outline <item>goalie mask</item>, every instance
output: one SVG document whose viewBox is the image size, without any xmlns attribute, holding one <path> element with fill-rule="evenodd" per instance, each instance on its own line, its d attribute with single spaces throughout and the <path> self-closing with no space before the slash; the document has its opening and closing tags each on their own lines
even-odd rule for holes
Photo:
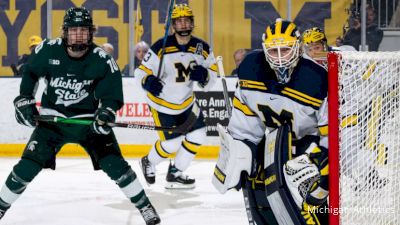
<svg viewBox="0 0 400 225">
<path fill-rule="evenodd" d="M 278 82 L 282 83 L 286 83 L 290 81 L 290 76 L 294 68 L 297 64 L 299 59 L 300 51 L 300 34 L 297 29 L 295 24 L 289 21 L 285 21 L 278 17 L 274 23 L 268 26 L 263 36 L 263 40 L 262 44 L 266 59 L 269 64 L 276 74 Z"/>
<path fill-rule="evenodd" d="M 171 17 L 172 21 L 172 25 L 174 30 L 178 35 L 183 36 L 189 36 L 193 30 L 194 26 L 194 17 L 192 9 L 186 4 L 176 4 L 173 9 Z"/>
<path fill-rule="evenodd" d="M 93 23 L 92 18 L 89 12 L 86 8 L 76 8 L 72 7 L 66 11 L 66 13 L 64 17 L 62 29 L 63 29 L 63 39 L 67 47 L 76 52 L 78 51 L 82 51 L 86 50 L 89 46 L 93 44 L 93 34 L 95 30 Z"/>
</svg>

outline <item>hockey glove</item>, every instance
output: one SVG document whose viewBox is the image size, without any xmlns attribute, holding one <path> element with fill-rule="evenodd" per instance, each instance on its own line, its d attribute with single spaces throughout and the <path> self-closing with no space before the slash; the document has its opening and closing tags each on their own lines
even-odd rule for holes
<svg viewBox="0 0 400 225">
<path fill-rule="evenodd" d="M 34 121 L 34 117 L 35 115 L 39 115 L 38 111 L 36 107 L 36 103 L 35 99 L 31 96 L 27 96 L 19 95 L 21 96 L 17 96 L 14 100 L 14 104 L 16 112 L 15 115 L 16 119 L 19 124 L 24 125 L 30 127 L 35 127 L 36 125 L 36 121 Z"/>
<path fill-rule="evenodd" d="M 190 80 L 197 81 L 198 81 L 200 85 L 204 86 L 207 84 L 208 80 L 208 70 L 202 66 L 198 65 L 194 65 L 190 73 Z"/>
<path fill-rule="evenodd" d="M 145 90 L 149 92 L 156 97 L 159 96 L 162 91 L 163 87 L 163 85 L 160 79 L 157 77 L 153 75 L 147 75 L 149 76 L 145 77 L 143 83 L 142 81 L 142 86 Z"/>
<path fill-rule="evenodd" d="M 115 111 L 110 108 L 106 107 L 108 108 L 100 108 L 96 111 L 95 116 L 95 120 L 91 125 L 91 130 L 95 133 L 104 135 L 108 135 L 111 131 L 111 127 L 107 125 L 107 123 L 114 122 L 115 122 L 115 119 L 116 115 Z"/>
<path fill-rule="evenodd" d="M 284 167 L 284 174 L 287 185 L 290 191 L 295 202 L 299 208 L 302 208 L 302 205 L 308 193 L 312 186 L 319 178 L 319 172 L 317 166 L 311 162 L 307 155 L 303 153 L 303 155 L 297 157 L 287 162 Z"/>
<path fill-rule="evenodd" d="M 326 171 L 321 171 L 315 163 L 316 163 L 313 157 L 317 152 L 321 152 L 321 149 L 313 142 L 306 151 L 306 154 L 303 154 L 287 162 L 284 167 L 284 173 L 286 182 L 295 202 L 300 209 L 304 207 L 304 205 L 320 206 L 322 204 L 326 201 L 328 194 L 327 189 L 321 187 L 321 181 L 326 178 Z M 324 162 L 319 161 L 326 166 L 324 168 L 327 169 L 327 165 L 325 165 L 324 160 L 321 160 Z"/>
</svg>

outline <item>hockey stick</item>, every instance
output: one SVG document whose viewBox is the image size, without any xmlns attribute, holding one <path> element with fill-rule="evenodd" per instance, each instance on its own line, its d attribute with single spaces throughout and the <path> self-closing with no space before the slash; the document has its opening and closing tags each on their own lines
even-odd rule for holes
<svg viewBox="0 0 400 225">
<path fill-rule="evenodd" d="M 199 115 L 200 110 L 196 104 L 194 104 L 191 113 L 186 121 L 182 124 L 178 126 L 174 127 L 166 127 L 146 125 L 131 123 L 117 123 L 119 122 L 111 123 L 107 123 L 108 126 L 112 127 L 129 128 L 133 129 L 150 130 L 170 132 L 179 133 L 187 133 L 194 125 Z M 41 122 L 48 122 L 59 123 L 70 124 L 85 125 L 89 125 L 93 123 L 93 120 L 89 120 L 72 118 L 66 118 L 48 115 L 34 116 L 34 120 Z"/>
<path fill-rule="evenodd" d="M 228 91 L 227 86 L 223 64 L 223 57 L 221 56 L 217 56 L 216 61 L 218 69 L 219 74 L 221 77 L 223 88 L 223 92 L 225 103 L 226 109 L 230 118 L 232 115 L 232 111 L 231 104 Z M 242 187 L 242 191 L 244 199 L 245 207 L 249 225 L 255 225 L 255 223 L 250 204 L 250 197 L 248 188 L 245 182 Z M 246 175 L 242 176 L 245 177 L 242 179 L 247 179 Z"/>
<path fill-rule="evenodd" d="M 160 78 L 161 74 L 162 66 L 163 65 L 165 49 L 168 36 L 169 32 L 169 30 L 171 22 L 172 13 L 174 5 L 174 0 L 170 0 L 170 2 L 168 10 L 167 18 L 165 27 L 165 31 L 163 41 L 161 53 L 159 66 L 158 69 L 157 78 Z"/>
<path fill-rule="evenodd" d="M 223 88 L 223 92 L 225 103 L 226 108 L 229 116 L 230 118 L 232 115 L 232 111 L 231 104 L 228 92 L 224 69 L 223 64 L 223 58 L 222 56 L 218 56 L 216 59 L 216 61 L 218 69 L 219 74 L 221 77 Z"/>
<path fill-rule="evenodd" d="M 292 144 L 291 128 L 289 124 L 285 123 L 283 125 L 269 133 L 266 137 L 264 153 L 264 160 L 265 188 L 267 198 L 273 213 L 279 225 L 306 225 L 306 216 L 303 216 L 294 201 L 285 181 L 283 168 L 286 162 L 291 159 L 292 151 Z M 310 218 L 310 221 L 314 222 L 314 218 Z"/>
</svg>

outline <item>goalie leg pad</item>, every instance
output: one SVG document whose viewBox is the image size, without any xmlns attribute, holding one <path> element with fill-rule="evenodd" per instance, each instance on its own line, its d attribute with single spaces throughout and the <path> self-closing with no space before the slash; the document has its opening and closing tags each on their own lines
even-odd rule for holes
<svg viewBox="0 0 400 225">
<path fill-rule="evenodd" d="M 217 127 L 221 143 L 221 147 L 218 158 L 217 163 L 214 170 L 214 175 L 212 179 L 212 183 L 219 192 L 223 194 L 228 190 L 237 186 L 240 181 L 241 173 L 245 170 L 249 175 L 251 171 L 252 159 L 252 152 L 249 146 L 242 142 L 234 139 L 219 123 Z"/>
</svg>

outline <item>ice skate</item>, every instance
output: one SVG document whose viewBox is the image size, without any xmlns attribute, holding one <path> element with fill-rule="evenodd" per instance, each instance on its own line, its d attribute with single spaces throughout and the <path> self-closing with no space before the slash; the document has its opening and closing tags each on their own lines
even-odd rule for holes
<svg viewBox="0 0 400 225">
<path fill-rule="evenodd" d="M 155 183 L 155 166 L 149 161 L 147 155 L 140 160 L 140 163 L 142 171 L 147 183 L 150 185 Z"/>
<path fill-rule="evenodd" d="M 1 219 L 4 215 L 7 210 L 8 209 L 0 209 L 0 221 Z"/>
<path fill-rule="evenodd" d="M 167 174 L 166 179 L 167 182 L 165 186 L 166 189 L 193 189 L 195 186 L 195 179 L 193 179 L 188 176 L 183 174 L 183 173 L 170 163 Z"/>
<path fill-rule="evenodd" d="M 156 211 L 154 207 L 149 203 L 149 204 L 144 207 L 140 209 L 139 210 L 144 219 L 146 223 L 146 225 L 153 225 L 160 224 L 160 218 Z"/>
</svg>

